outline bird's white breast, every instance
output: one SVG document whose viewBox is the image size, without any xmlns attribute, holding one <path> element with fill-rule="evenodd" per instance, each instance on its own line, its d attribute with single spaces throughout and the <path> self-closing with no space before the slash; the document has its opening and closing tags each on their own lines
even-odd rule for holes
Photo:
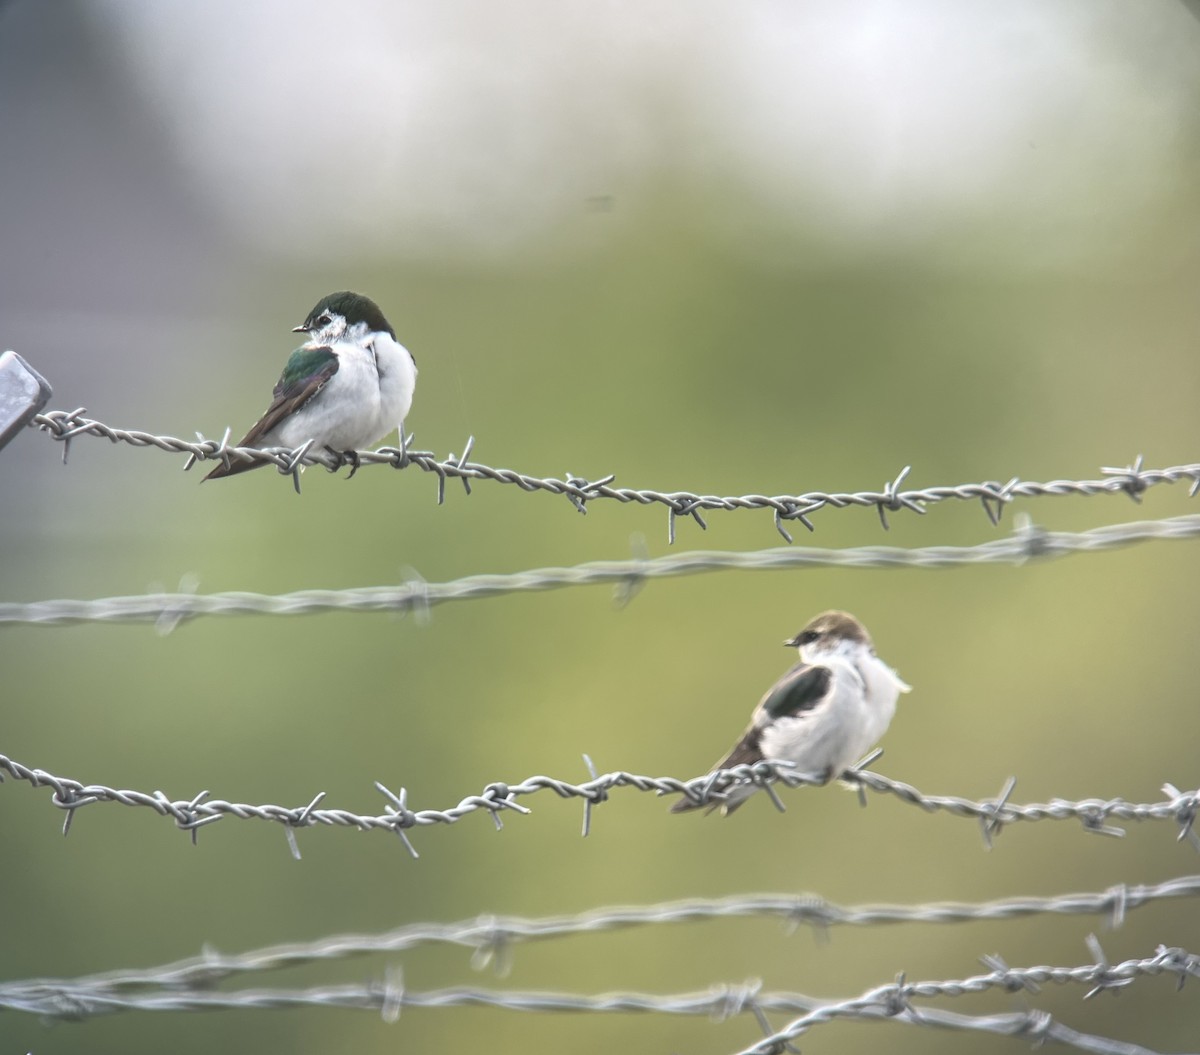
<svg viewBox="0 0 1200 1055">
<path fill-rule="evenodd" d="M 368 443 L 375 443 L 393 430 L 401 426 L 411 407 L 417 372 L 414 359 L 407 349 L 394 340 L 387 334 L 378 334 L 373 345 L 379 381 L 379 409 L 378 432 Z"/>
<path fill-rule="evenodd" d="M 864 681 L 866 718 L 864 733 L 865 744 L 857 754 L 861 755 L 869 750 L 885 733 L 894 715 L 899 693 L 911 691 L 911 687 L 902 680 L 893 669 L 876 656 L 868 655 L 856 666 Z"/>
<path fill-rule="evenodd" d="M 338 369 L 319 393 L 298 412 L 275 428 L 266 445 L 298 446 L 311 438 L 318 447 L 329 447 L 337 451 L 357 450 L 370 447 L 400 425 L 411 406 L 416 376 L 415 363 L 406 349 L 382 332 L 371 341 L 339 340 L 333 347 L 338 357 Z"/>
<path fill-rule="evenodd" d="M 833 674 L 827 696 L 811 710 L 795 717 L 777 719 L 762 729 L 760 749 L 764 757 L 789 760 L 802 772 L 817 774 L 830 770 L 836 775 L 865 755 L 885 733 L 894 714 L 899 692 L 909 689 L 888 666 L 876 657 L 866 654 L 854 660 L 841 655 L 823 656 L 818 661 Z"/>
</svg>

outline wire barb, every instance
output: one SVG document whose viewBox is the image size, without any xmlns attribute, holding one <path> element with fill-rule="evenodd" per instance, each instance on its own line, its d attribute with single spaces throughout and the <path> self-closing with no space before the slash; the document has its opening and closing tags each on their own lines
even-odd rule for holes
<svg viewBox="0 0 1200 1055">
<path fill-rule="evenodd" d="M 1004 809 L 1016 785 L 1016 776 L 1010 776 L 1003 787 L 1000 796 L 992 803 L 985 803 L 990 809 L 990 816 L 981 817 L 981 830 L 986 849 L 993 849 L 993 838 L 999 834 L 1005 821 Z"/>
<path fill-rule="evenodd" d="M 1101 472 L 1107 476 L 1111 476 L 1119 480 L 1120 488 L 1137 504 L 1141 504 L 1143 493 L 1149 485 L 1142 475 L 1144 464 L 1143 456 L 1139 453 L 1131 465 L 1122 468 L 1102 467 Z"/>
<path fill-rule="evenodd" d="M 607 801 L 608 793 L 606 788 L 601 788 L 594 797 L 584 795 L 584 812 L 581 837 L 586 838 L 590 833 L 592 809 L 593 805 L 602 802 Z M 599 778 L 595 766 L 590 756 L 585 753 L 582 757 L 594 784 L 599 783 Z"/>
<path fill-rule="evenodd" d="M 419 859 L 419 854 L 407 836 L 405 829 L 412 827 L 418 822 L 417 817 L 407 806 L 407 789 L 402 787 L 398 796 L 379 781 L 375 781 L 375 787 L 390 800 L 390 805 L 385 806 L 388 825 L 398 836 L 414 860 Z"/>
<path fill-rule="evenodd" d="M 1200 852 L 1200 837 L 1195 830 L 1195 822 L 1200 804 L 1200 792 L 1182 792 L 1169 782 L 1162 785 L 1162 791 L 1174 800 L 1175 818 L 1181 827 L 1177 840 L 1182 842 L 1185 838 Z"/>
</svg>

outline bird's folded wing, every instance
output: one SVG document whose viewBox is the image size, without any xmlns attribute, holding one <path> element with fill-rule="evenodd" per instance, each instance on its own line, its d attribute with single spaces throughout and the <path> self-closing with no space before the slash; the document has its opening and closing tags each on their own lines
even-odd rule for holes
<svg viewBox="0 0 1200 1055">
<path fill-rule="evenodd" d="M 766 693 L 755 710 L 753 720 L 732 750 L 711 768 L 710 773 L 744 764 L 752 765 L 764 759 L 761 746 L 763 727 L 771 722 L 779 719 L 800 717 L 816 708 L 827 697 L 834 673 L 828 666 L 801 664 L 794 667 L 777 681 Z M 683 812 L 697 808 L 701 805 L 684 797 L 672 807 L 672 812 Z M 731 812 L 739 803 L 735 803 L 726 809 Z"/>
<path fill-rule="evenodd" d="M 764 714 L 772 720 L 787 717 L 796 717 L 815 708 L 828 694 L 834 673 L 829 667 L 821 665 L 799 664 L 778 680 L 767 692 L 759 703 L 757 715 Z"/>
<path fill-rule="evenodd" d="M 764 696 L 756 708 L 753 720 L 735 746 L 725 757 L 713 766 L 711 772 L 744 764 L 753 764 L 764 759 L 760 746 L 763 727 L 772 721 L 785 717 L 797 717 L 812 709 L 824 699 L 831 683 L 832 671 L 825 666 L 799 664 L 778 680 Z"/>
<path fill-rule="evenodd" d="M 338 370 L 339 362 L 337 355 L 328 346 L 310 347 L 306 346 L 295 350 L 290 357 L 279 380 L 273 390 L 274 400 L 260 419 L 241 442 L 240 446 L 252 446 L 281 422 L 304 407 L 328 382 Z"/>
<path fill-rule="evenodd" d="M 264 414 L 239 442 L 237 446 L 248 447 L 259 446 L 263 438 L 282 421 L 300 409 L 315 396 L 338 370 L 339 362 L 337 355 L 329 348 L 303 346 L 292 353 L 273 391 L 274 399 Z M 232 461 L 220 464 L 204 478 L 215 479 L 237 474 L 261 466 L 261 462 Z"/>
</svg>

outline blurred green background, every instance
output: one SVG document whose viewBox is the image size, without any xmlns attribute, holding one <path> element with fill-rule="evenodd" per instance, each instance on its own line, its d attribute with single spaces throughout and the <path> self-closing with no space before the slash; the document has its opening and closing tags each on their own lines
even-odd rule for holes
<svg viewBox="0 0 1200 1055">
<path fill-rule="evenodd" d="M 437 13 L 413 5 L 16 3 L 0 7 L 0 336 L 55 385 L 53 404 L 120 426 L 179 436 L 241 434 L 264 408 L 296 325 L 324 292 L 352 287 L 377 298 L 421 369 L 410 425 L 419 447 L 458 452 L 473 433 L 475 460 L 539 475 L 615 473 L 620 485 L 727 495 L 877 488 L 911 463 L 913 487 L 984 480 L 1088 478 L 1143 453 L 1150 467 L 1196 462 L 1200 261 L 1200 23 L 1178 2 L 766 4 L 448 5 Z M 1194 689 L 1196 545 L 1163 543 L 1025 568 L 727 573 L 651 583 L 623 610 L 603 587 L 439 606 L 428 623 L 375 615 L 200 619 L 164 637 L 140 625 L 0 629 L 3 754 L 88 783 L 248 802 L 382 810 L 371 781 L 407 788 L 413 808 L 447 807 L 496 780 L 585 777 L 584 752 L 602 769 L 694 777 L 734 741 L 759 694 L 790 662 L 777 643 L 827 606 L 854 611 L 915 692 L 904 698 L 877 769 L 931 793 L 989 798 L 1014 774 L 1017 802 L 1096 796 L 1158 801 L 1161 785 L 1200 786 Z M 832 789 L 788 792 L 783 816 L 761 795 L 731 819 L 668 816 L 664 800 L 618 790 L 580 840 L 581 803 L 539 794 L 497 834 L 486 815 L 414 833 L 418 862 L 390 837 L 327 829 L 299 832 L 300 863 L 277 827 L 226 820 L 191 840 L 148 812 L 98 806 L 81 813 L 66 841 L 46 792 L 10 781 L 0 788 L 4 978 L 61 977 L 271 943 L 497 913 L 540 915 L 693 896 L 812 892 L 835 902 L 973 900 L 1157 881 L 1197 870 L 1197 853 L 1165 823 L 1099 839 L 1070 822 L 1007 829 L 988 853 L 974 824 Z M 30 431 L 0 453 L 0 598 L 20 600 L 144 593 L 196 578 L 200 592 L 350 587 L 523 569 L 667 550 L 665 510 L 595 503 L 582 518 L 562 499 L 484 484 L 437 507 L 434 477 L 369 468 L 351 482 L 310 470 L 301 496 L 269 470 L 202 487 L 177 457 L 79 438 L 64 469 L 59 445 Z M 518 948 L 507 978 L 472 972 L 467 952 L 436 949 L 276 974 L 269 985 L 361 981 L 400 965 L 410 989 L 458 984 L 672 993 L 760 977 L 767 988 L 844 998 L 895 978 L 963 978 L 993 951 L 1014 965 L 1086 963 L 1093 930 L 1112 961 L 1149 955 L 1158 943 L 1200 949 L 1195 907 L 1180 901 L 1139 910 L 1115 933 L 1094 917 L 836 930 L 828 945 L 762 920 L 660 927 Z M 4 1050 L 35 1052 L 525 1050 L 727 1052 L 756 1039 L 754 1021 L 407 1010 L 395 1026 L 360 1012 L 123 1015 L 59 1027 L 2 1013 Z M 873 510 L 820 512 L 815 546 L 974 544 L 1010 531 L 1014 511 L 1061 530 L 1195 510 L 1182 486 L 1154 488 L 1139 509 L 1122 496 L 1017 503 L 994 530 L 976 506 L 943 504 L 881 530 Z M 1031 998 L 1071 1026 L 1166 1051 L 1195 1050 L 1200 1012 L 1166 980 L 1145 980 L 1115 1002 L 1068 989 Z M 960 1051 L 959 1035 L 839 1022 L 807 1038 L 805 1051 Z M 679 523 L 676 550 L 776 546 L 770 514 L 750 510 Z M 996 994 L 938 1006 L 1007 1011 L 1025 1000 Z M 973 1052 L 1021 1050 L 1022 1041 L 972 1036 Z"/>
</svg>

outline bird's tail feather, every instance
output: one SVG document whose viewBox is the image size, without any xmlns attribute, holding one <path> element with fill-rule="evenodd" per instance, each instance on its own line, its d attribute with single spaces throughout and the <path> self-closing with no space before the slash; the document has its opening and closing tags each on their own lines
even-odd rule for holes
<svg viewBox="0 0 1200 1055">
<path fill-rule="evenodd" d="M 234 475 L 261 467 L 267 463 L 261 462 L 231 461 L 229 463 L 221 462 L 203 478 L 202 482 Z"/>
<path fill-rule="evenodd" d="M 744 800 L 724 801 L 696 802 L 685 796 L 673 805 L 670 810 L 671 813 L 684 813 L 704 808 L 707 815 L 718 809 L 721 809 L 723 815 L 727 816 L 740 806 Z"/>
</svg>

